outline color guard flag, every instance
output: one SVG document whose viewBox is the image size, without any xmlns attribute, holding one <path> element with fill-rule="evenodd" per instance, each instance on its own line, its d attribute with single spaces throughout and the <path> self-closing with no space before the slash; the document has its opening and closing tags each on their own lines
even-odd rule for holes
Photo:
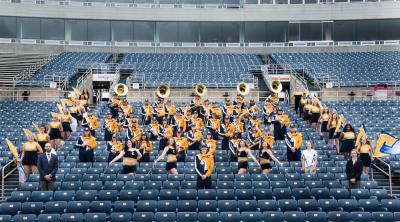
<svg viewBox="0 0 400 222">
<path fill-rule="evenodd" d="M 24 135 L 27 137 L 31 135 L 35 136 L 29 129 L 23 128 Z"/>
<path fill-rule="evenodd" d="M 36 133 L 40 133 L 40 130 L 38 126 L 33 122 L 32 123 L 33 128 L 38 132 Z"/>
<path fill-rule="evenodd" d="M 344 127 L 344 126 L 346 123 L 346 121 L 343 114 L 340 114 L 338 121 L 336 126 L 335 133 L 343 131 Z"/>
<path fill-rule="evenodd" d="M 358 146 L 363 138 L 367 138 L 367 137 L 364 124 L 360 127 L 355 144 L 356 148 Z"/>
<path fill-rule="evenodd" d="M 18 153 L 17 149 L 12 142 L 7 139 L 6 138 L 6 142 L 15 160 L 18 160 Z"/>
<path fill-rule="evenodd" d="M 381 132 L 381 133 L 378 138 L 376 145 L 375 150 L 373 157 L 383 157 L 389 155 L 393 155 L 400 154 L 400 140 L 389 134 L 385 132 Z"/>
</svg>

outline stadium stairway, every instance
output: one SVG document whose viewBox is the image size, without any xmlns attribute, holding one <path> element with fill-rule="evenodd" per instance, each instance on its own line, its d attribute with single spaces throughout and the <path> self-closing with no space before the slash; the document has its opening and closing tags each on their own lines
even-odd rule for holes
<svg viewBox="0 0 400 222">
<path fill-rule="evenodd" d="M 4 195 L 5 197 L 9 197 L 11 194 L 11 192 L 18 189 L 20 184 L 19 183 L 19 177 L 18 170 L 15 170 L 14 172 L 9 175 L 9 176 L 5 178 L 4 185 Z"/>
<path fill-rule="evenodd" d="M 375 168 L 372 172 L 373 176 L 373 180 L 375 180 L 381 188 L 385 189 L 389 191 L 390 191 L 390 181 L 387 175 L 376 169 Z M 399 197 L 400 195 L 400 174 L 398 174 L 392 173 L 392 189 L 393 195 Z M 384 168 L 383 166 L 379 166 L 379 167 L 383 167 Z"/>
</svg>

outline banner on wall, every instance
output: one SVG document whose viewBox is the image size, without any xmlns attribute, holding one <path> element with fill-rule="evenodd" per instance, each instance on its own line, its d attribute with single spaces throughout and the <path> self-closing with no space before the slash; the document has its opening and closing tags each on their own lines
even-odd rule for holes
<svg viewBox="0 0 400 222">
<path fill-rule="evenodd" d="M 110 74 L 93 74 L 93 81 L 113 81 L 114 75 Z"/>
</svg>

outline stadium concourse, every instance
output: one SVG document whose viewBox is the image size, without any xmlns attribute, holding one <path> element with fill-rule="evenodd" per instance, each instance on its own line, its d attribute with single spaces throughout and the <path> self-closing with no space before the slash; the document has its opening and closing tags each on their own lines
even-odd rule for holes
<svg viewBox="0 0 400 222">
<path fill-rule="evenodd" d="M 196 189 L 196 172 L 193 164 L 197 150 L 188 150 L 185 162 L 177 163 L 178 175 L 166 174 L 164 161 L 153 165 L 152 161 L 162 152 L 157 150 L 158 144 L 156 140 L 149 162 L 141 162 L 135 175 L 122 174 L 122 163 L 116 163 L 111 167 L 107 166 L 107 150 L 102 129 L 96 132 L 98 147 L 94 152 L 95 159 L 94 163 L 81 163 L 78 159 L 78 152 L 74 147 L 76 141 L 83 131 L 80 127 L 56 153 L 60 162 L 54 191 L 39 191 L 39 175 L 30 175 L 17 191 L 13 191 L 8 199 L 0 205 L 0 221 L 186 221 L 295 221 L 392 221 L 400 219 L 400 200 L 391 197 L 386 190 L 379 187 L 376 182 L 363 176 L 360 188 L 349 190 L 345 170 L 346 160 L 320 138 L 319 134 L 310 128 L 287 104 L 281 103 L 280 106 L 303 135 L 304 139 L 311 139 L 318 154 L 319 163 L 316 174 L 303 174 L 300 162 L 286 162 L 286 146 L 284 141 L 276 141 L 273 147 L 273 154 L 284 164 L 278 167 L 272 162 L 272 171 L 267 175 L 261 174 L 260 169 L 253 162 L 249 162 L 249 174 L 237 174 L 237 163 L 229 159 L 228 150 L 222 150 L 219 140 L 215 154 L 215 168 L 212 177 L 212 189 Z M 50 119 L 49 112 L 58 110 L 54 102 L 2 102 L 0 111 L 8 117 L 2 121 L 2 137 L 11 139 L 20 148 L 24 140 L 21 127 L 31 128 L 31 122 L 46 124 Z M 94 107 L 93 114 L 98 117 L 102 126 L 108 109 L 107 104 L 103 102 Z M 139 117 L 141 103 L 133 103 L 135 116 Z M 4 142 L 1 154 L 6 157 L 11 157 Z M 258 150 L 253 150 L 255 156 Z M 247 138 L 246 132 L 242 137 Z"/>
</svg>

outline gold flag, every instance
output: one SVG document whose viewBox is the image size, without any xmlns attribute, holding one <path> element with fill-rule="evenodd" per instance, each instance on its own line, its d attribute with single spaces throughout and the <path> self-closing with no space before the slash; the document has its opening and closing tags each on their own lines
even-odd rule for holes
<svg viewBox="0 0 400 222">
<path fill-rule="evenodd" d="M 18 153 L 17 149 L 12 142 L 7 139 L 6 138 L 6 142 L 15 160 L 18 160 Z"/>
</svg>

